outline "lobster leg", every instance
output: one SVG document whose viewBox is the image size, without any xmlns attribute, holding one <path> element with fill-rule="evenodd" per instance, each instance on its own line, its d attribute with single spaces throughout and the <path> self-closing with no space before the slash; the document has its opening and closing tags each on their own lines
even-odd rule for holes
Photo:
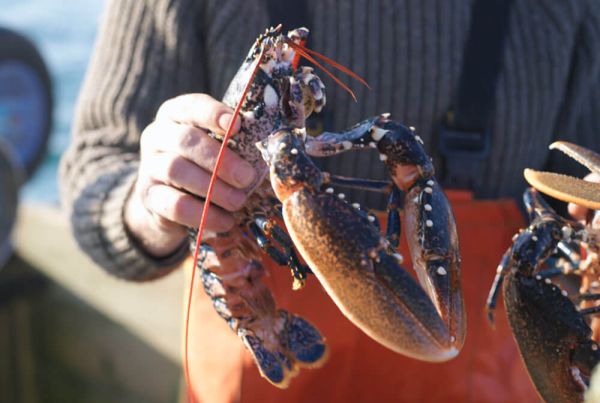
<svg viewBox="0 0 600 403">
<path fill-rule="evenodd" d="M 600 306 L 590 308 L 582 309 L 578 312 L 582 315 L 591 315 L 595 314 L 600 313 Z"/>
<path fill-rule="evenodd" d="M 256 237 L 260 247 L 267 234 L 278 243 L 284 250 L 284 254 L 271 246 L 269 247 L 277 252 L 272 256 L 268 249 L 263 249 L 268 254 L 274 258 L 275 262 L 282 266 L 287 265 L 291 270 L 294 281 L 293 286 L 294 291 L 304 286 L 307 275 L 311 270 L 300 262 L 296 252 L 292 241 L 284 230 L 272 220 L 260 216 L 255 218 L 255 223 L 251 224 L 251 230 L 264 238 Z"/>
<path fill-rule="evenodd" d="M 587 301 L 600 300 L 600 294 L 591 294 L 587 293 L 589 294 L 582 294 L 578 296 L 578 299 L 581 301 Z"/>
<path fill-rule="evenodd" d="M 401 202 L 401 195 L 399 190 L 396 186 L 392 186 L 392 191 L 389 197 L 387 208 L 388 215 L 387 220 L 386 238 L 394 248 L 397 248 L 399 244 L 401 231 L 401 223 L 400 216 L 402 210 L 400 206 Z"/>
<path fill-rule="evenodd" d="M 287 265 L 287 256 L 282 252 L 278 249 L 273 246 L 271 242 L 268 238 L 263 230 L 255 223 L 250 223 L 250 229 L 254 236 L 260 248 L 279 265 L 283 266 Z"/>
<path fill-rule="evenodd" d="M 326 182 L 331 185 L 334 185 L 351 188 L 359 190 L 364 190 L 368 191 L 377 192 L 387 193 L 392 185 L 389 181 L 381 181 L 369 179 L 356 178 L 352 178 L 335 175 L 327 174 L 323 173 L 327 177 Z"/>
</svg>

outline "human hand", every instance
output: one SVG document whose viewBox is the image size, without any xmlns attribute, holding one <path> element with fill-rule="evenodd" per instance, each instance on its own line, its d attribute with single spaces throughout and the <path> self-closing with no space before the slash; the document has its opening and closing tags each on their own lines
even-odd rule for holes
<svg viewBox="0 0 600 403">
<path fill-rule="evenodd" d="M 126 226 L 147 252 L 154 256 L 165 256 L 174 251 L 186 237 L 186 227 L 197 227 L 205 203 L 196 196 L 205 196 L 212 171 L 221 143 L 207 135 L 207 131 L 224 134 L 233 115 L 232 109 L 206 94 L 187 94 L 168 100 L 161 105 L 154 122 L 147 126 L 141 136 L 140 145 L 140 165 L 134 189 L 126 204 L 124 218 Z M 220 232 L 230 229 L 234 223 L 231 213 L 241 208 L 248 196 L 241 190 L 251 184 L 255 176 L 255 172 L 251 165 L 232 152 L 226 152 L 223 158 L 207 218 L 206 230 Z M 237 118 L 234 127 L 234 133 L 239 132 L 240 122 Z"/>
<path fill-rule="evenodd" d="M 568 211 L 570 215 L 574 218 L 579 221 L 585 221 L 591 209 L 572 203 L 568 203 Z M 600 183 L 600 176 L 594 173 L 589 173 L 584 179 L 584 180 L 592 182 Z"/>
</svg>

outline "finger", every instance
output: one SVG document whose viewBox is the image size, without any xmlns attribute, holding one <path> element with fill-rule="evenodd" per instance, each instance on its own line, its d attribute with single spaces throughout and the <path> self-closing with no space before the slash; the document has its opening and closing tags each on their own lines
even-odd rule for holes
<svg viewBox="0 0 600 403">
<path fill-rule="evenodd" d="M 570 215 L 574 218 L 579 221 L 583 221 L 588 218 L 589 210 L 588 208 L 572 203 L 568 203 L 568 211 Z M 584 179 L 584 180 L 592 182 L 600 183 L 600 175 L 593 173 L 589 173 Z"/>
<path fill-rule="evenodd" d="M 181 189 L 198 196 L 206 196 L 207 189 L 210 179 L 210 174 L 206 171 L 187 159 L 176 154 L 164 153 L 158 153 L 144 163 L 141 169 L 154 180 Z M 246 193 L 231 186 L 220 180 L 216 180 L 212 201 L 217 205 L 231 212 L 239 210 L 244 205 L 247 196 Z"/>
<path fill-rule="evenodd" d="M 192 126 L 179 124 L 167 121 L 161 122 L 157 121 L 150 125 L 144 132 L 141 139 L 142 155 L 149 152 L 163 152 L 180 155 L 208 171 L 212 172 L 221 146 L 220 142 L 208 136 L 204 130 Z M 238 188 L 245 188 L 253 182 L 256 174 L 253 167 L 234 152 L 229 151 L 224 154 L 220 169 L 217 176 L 227 183 Z"/>
<path fill-rule="evenodd" d="M 168 100 L 162 104 L 157 113 L 156 120 L 171 120 L 179 123 L 192 125 L 200 128 L 204 128 L 223 135 L 227 129 L 233 117 L 233 110 L 229 107 L 206 94 L 185 94 Z M 240 128 L 241 122 L 239 118 L 235 120 L 232 133 L 237 133 Z"/>
<path fill-rule="evenodd" d="M 148 209 L 162 218 L 186 227 L 197 228 L 199 223 L 204 205 L 204 202 L 184 192 L 166 185 L 157 184 L 149 188 L 145 200 L 145 204 Z M 217 232 L 225 232 L 232 228 L 234 221 L 232 215 L 215 206 L 211 206 L 208 212 L 206 226 L 206 230 Z"/>
<path fill-rule="evenodd" d="M 573 203 L 569 203 L 568 206 L 568 211 L 571 216 L 578 221 L 585 220 L 588 210 L 587 208 Z"/>
</svg>

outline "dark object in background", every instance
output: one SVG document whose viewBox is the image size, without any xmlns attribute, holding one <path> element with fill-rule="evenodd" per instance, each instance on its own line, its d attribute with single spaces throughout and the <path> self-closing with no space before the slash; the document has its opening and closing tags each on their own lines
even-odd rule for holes
<svg viewBox="0 0 600 403">
<path fill-rule="evenodd" d="M 19 187 L 30 178 L 44 157 L 50 134 L 52 118 L 52 90 L 49 76 L 45 63 L 33 43 L 21 35 L 0 27 L 0 268 L 2 268 L 12 254 L 12 248 L 10 242 L 10 234 L 16 218 Z"/>
<path fill-rule="evenodd" d="M 17 160 L 24 168 L 29 179 L 44 157 L 51 129 L 53 100 L 51 83 L 47 68 L 40 54 L 35 46 L 30 40 L 19 34 L 4 28 L 0 28 L 0 138 L 4 139 L 12 149 Z"/>
<path fill-rule="evenodd" d="M 23 180 L 24 174 L 23 170 L 20 165 L 15 159 L 14 152 L 0 136 L 0 269 L 4 266 L 12 254 L 12 248 L 10 242 L 10 234 L 16 218 L 18 198 L 18 190 Z"/>
</svg>

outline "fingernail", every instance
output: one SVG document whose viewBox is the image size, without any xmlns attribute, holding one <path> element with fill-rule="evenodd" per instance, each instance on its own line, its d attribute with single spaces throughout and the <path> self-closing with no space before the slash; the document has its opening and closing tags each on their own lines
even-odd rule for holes
<svg viewBox="0 0 600 403">
<path fill-rule="evenodd" d="M 226 131 L 228 128 L 230 123 L 233 116 L 233 114 L 229 113 L 225 113 L 219 117 L 219 122 L 218 120 L 219 125 L 222 129 Z"/>
<path fill-rule="evenodd" d="M 255 172 L 253 168 L 248 164 L 248 168 L 240 168 L 234 171 L 233 174 L 234 179 L 240 187 L 245 187 L 251 185 L 255 177 Z"/>
</svg>

